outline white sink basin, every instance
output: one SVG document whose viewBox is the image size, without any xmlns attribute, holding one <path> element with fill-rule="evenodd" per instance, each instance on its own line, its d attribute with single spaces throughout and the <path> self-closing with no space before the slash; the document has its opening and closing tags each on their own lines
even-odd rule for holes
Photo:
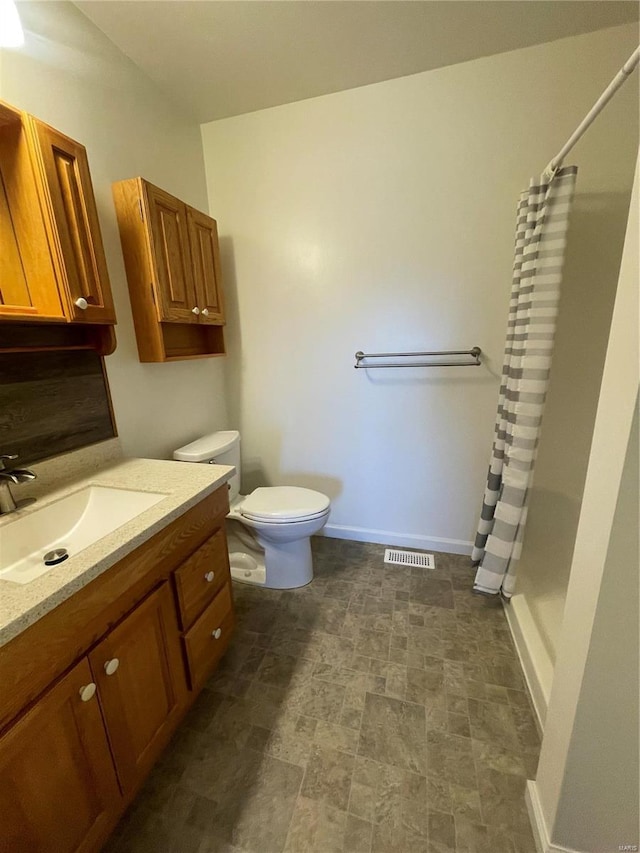
<svg viewBox="0 0 640 853">
<path fill-rule="evenodd" d="M 65 549 L 71 558 L 165 498 L 165 494 L 105 487 L 93 485 L 80 490 L 61 499 L 0 526 L 0 579 L 26 584 L 53 568 L 44 562 L 45 555 L 57 549 Z"/>
</svg>

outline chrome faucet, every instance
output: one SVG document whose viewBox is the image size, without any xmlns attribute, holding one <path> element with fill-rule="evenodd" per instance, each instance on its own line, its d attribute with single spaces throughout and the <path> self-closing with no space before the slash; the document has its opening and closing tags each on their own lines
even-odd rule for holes
<svg viewBox="0 0 640 853">
<path fill-rule="evenodd" d="M 14 499 L 10 489 L 10 483 L 17 485 L 21 483 L 36 479 L 36 474 L 32 471 L 28 469 L 15 468 L 7 467 L 6 462 L 11 462 L 19 457 L 16 455 L 0 455 L 0 516 L 14 512 L 18 507 Z"/>
</svg>

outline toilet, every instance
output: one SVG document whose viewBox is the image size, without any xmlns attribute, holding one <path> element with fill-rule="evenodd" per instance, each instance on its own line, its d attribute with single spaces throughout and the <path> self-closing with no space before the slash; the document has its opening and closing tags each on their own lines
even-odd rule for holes
<svg viewBox="0 0 640 853">
<path fill-rule="evenodd" d="M 231 572 L 233 580 L 276 589 L 291 589 L 307 585 L 313 578 L 313 570 L 310 537 L 321 530 L 326 523 L 330 512 L 330 499 L 322 493 L 304 488 L 289 486 L 260 487 L 248 495 L 240 495 L 240 435 L 237 430 L 214 432 L 176 450 L 172 456 L 176 461 L 229 465 L 233 465 L 237 470 L 229 482 L 230 511 L 227 517 L 227 534 Z"/>
</svg>

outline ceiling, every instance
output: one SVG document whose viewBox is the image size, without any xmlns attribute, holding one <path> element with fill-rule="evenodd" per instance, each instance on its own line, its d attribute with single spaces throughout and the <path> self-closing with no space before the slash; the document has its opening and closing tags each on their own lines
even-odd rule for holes
<svg viewBox="0 0 640 853">
<path fill-rule="evenodd" d="M 637 20 L 638 3 L 607 0 L 435 0 L 265 0 L 195 0 L 76 0 L 76 6 L 176 102 L 201 123 L 373 83 Z"/>
</svg>

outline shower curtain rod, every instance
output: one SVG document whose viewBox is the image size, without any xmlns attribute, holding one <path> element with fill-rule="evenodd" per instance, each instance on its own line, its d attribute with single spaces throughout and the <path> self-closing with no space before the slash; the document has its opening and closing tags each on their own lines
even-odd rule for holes
<svg viewBox="0 0 640 853">
<path fill-rule="evenodd" d="M 562 164 L 565 157 L 577 142 L 638 65 L 640 58 L 640 45 L 633 53 L 617 74 L 573 133 L 555 157 L 548 163 L 543 173 L 544 180 L 550 180 L 554 173 Z"/>
</svg>

